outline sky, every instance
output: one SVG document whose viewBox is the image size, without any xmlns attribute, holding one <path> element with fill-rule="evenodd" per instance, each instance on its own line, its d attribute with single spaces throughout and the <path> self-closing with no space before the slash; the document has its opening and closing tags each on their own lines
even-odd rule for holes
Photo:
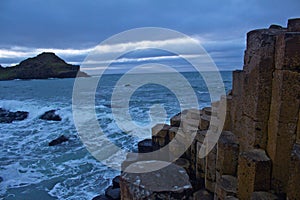
<svg viewBox="0 0 300 200">
<path fill-rule="evenodd" d="M 101 42 L 118 33 L 135 28 L 148 27 L 158 27 L 171 29 L 187 35 L 198 41 L 210 55 L 220 70 L 230 70 L 242 68 L 246 33 L 251 30 L 261 28 L 267 28 L 272 24 L 286 25 L 289 18 L 300 17 L 300 0 L 283 0 L 228 0 L 224 1 L 212 0 L 207 1 L 195 0 L 186 1 L 174 0 L 91 0 L 52 0 L 48 1 L 38 0 L 0 0 L 0 65 L 5 66 L 11 66 L 26 58 L 35 56 L 45 51 L 51 51 L 70 63 L 81 64 L 89 53 Z M 165 54 L 160 55 L 155 52 L 150 55 L 148 51 L 145 55 L 137 54 L 141 57 L 131 57 L 130 63 L 138 64 L 141 60 L 133 60 L 138 59 L 160 60 L 162 58 L 172 60 L 175 55 Z M 129 60 L 123 59 L 123 63 Z M 139 48 L 138 43 L 135 48 Z M 175 41 L 174 45 L 178 45 Z"/>
</svg>

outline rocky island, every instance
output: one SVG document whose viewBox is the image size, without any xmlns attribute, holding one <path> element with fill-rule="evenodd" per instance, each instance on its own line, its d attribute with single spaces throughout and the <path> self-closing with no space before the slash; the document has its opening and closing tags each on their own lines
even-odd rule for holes
<svg viewBox="0 0 300 200">
<path fill-rule="evenodd" d="M 76 76 L 81 77 L 88 77 L 88 75 L 80 70 L 80 66 L 76 65 L 72 65 L 67 63 L 63 60 L 54 54 L 55 53 L 44 52 L 32 58 L 29 58 L 19 63 L 18 65 L 10 67 L 2 67 L 0 64 L 0 80 L 28 79 L 37 79 L 60 78 L 75 78 Z"/>
<path fill-rule="evenodd" d="M 287 29 L 273 24 L 267 29 L 251 30 L 247 35 L 247 48 L 245 52 L 243 70 L 233 71 L 233 88 L 229 94 L 221 97 L 220 101 L 212 103 L 212 107 L 208 107 L 201 110 L 187 110 L 176 115 L 170 120 L 170 124 L 159 124 L 152 128 L 152 139 L 148 139 L 139 143 L 139 156 L 128 155 L 122 166 L 123 173 L 120 178 L 120 196 L 122 200 L 137 199 L 214 199 L 227 200 L 242 199 L 265 200 L 286 199 L 295 200 L 300 199 L 300 87 L 300 19 L 289 19 Z M 163 148 L 168 148 L 167 144 L 177 136 L 183 137 L 190 132 L 188 127 L 196 123 L 189 123 L 196 120 L 200 123 L 195 124 L 198 130 L 194 140 L 181 157 L 174 161 L 164 175 L 169 177 L 162 177 L 163 169 L 150 173 L 142 174 L 126 172 L 131 168 L 136 168 L 138 163 L 143 164 L 155 161 L 145 161 L 142 153 L 158 151 Z M 223 108 L 226 107 L 226 118 L 219 140 L 212 150 L 204 158 L 200 156 L 200 148 L 211 142 L 204 139 L 211 124 L 210 123 L 213 118 L 218 119 Z M 186 148 L 185 144 L 181 144 L 177 148 L 169 149 L 170 156 L 181 148 Z M 216 127 L 211 127 L 214 131 Z M 160 185 L 159 189 L 155 185 Z M 176 181 L 172 180 L 176 177 Z"/>
</svg>

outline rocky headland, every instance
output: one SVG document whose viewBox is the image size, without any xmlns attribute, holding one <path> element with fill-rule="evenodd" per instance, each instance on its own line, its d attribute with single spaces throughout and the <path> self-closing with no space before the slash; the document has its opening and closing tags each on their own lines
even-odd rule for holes
<svg viewBox="0 0 300 200">
<path fill-rule="evenodd" d="M 243 70 L 233 71 L 233 85 L 232 92 L 226 96 L 221 97 L 220 101 L 212 103 L 212 107 L 217 109 L 216 113 L 210 107 L 199 110 L 188 110 L 178 114 L 170 119 L 170 125 L 160 124 L 152 128 L 152 140 L 143 141 L 139 143 L 139 153 L 145 153 L 155 151 L 159 151 L 177 136 L 184 138 L 189 132 L 189 126 L 195 125 L 198 130 L 195 138 L 183 155 L 167 168 L 145 174 L 131 173 L 127 170 L 138 168 L 152 161 L 145 161 L 143 156 L 128 155 L 122 166 L 123 173 L 120 178 L 121 199 L 213 199 L 230 200 L 239 199 L 243 200 L 254 199 L 285 199 L 296 200 L 300 198 L 300 73 L 300 19 L 289 19 L 287 29 L 277 25 L 272 25 L 267 29 L 262 29 L 251 31 L 247 34 L 247 48 L 245 52 Z M 216 131 L 216 127 L 211 127 L 210 121 L 218 118 L 226 105 L 226 114 L 225 123 L 218 141 L 212 150 L 204 157 L 199 156 L 201 147 L 206 146 L 210 141 L 204 140 L 209 128 Z M 181 148 L 186 148 L 185 144 L 178 143 L 177 147 L 169 149 L 170 157 Z"/>
<path fill-rule="evenodd" d="M 18 65 L 10 67 L 4 67 L 0 66 L 0 80 L 28 79 L 37 79 L 60 78 L 75 78 L 76 76 L 81 77 L 88 77 L 88 75 L 80 70 L 80 66 L 76 65 L 72 65 L 67 63 L 63 60 L 54 54 L 55 53 L 44 52 L 32 58 L 29 58 L 19 63 Z"/>
</svg>

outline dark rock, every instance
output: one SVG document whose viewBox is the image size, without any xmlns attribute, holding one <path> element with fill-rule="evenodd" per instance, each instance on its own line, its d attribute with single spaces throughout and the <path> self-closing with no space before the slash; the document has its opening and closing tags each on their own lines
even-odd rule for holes
<svg viewBox="0 0 300 200">
<path fill-rule="evenodd" d="M 0 183 L 4 180 L 2 179 L 4 178 L 0 177 Z"/>
<path fill-rule="evenodd" d="M 109 200 L 109 198 L 104 195 L 99 195 L 95 197 L 91 200 Z"/>
<path fill-rule="evenodd" d="M 153 148 L 152 139 L 147 139 L 143 140 L 139 142 L 138 143 L 138 152 L 141 153 L 148 153 L 153 151 Z"/>
<path fill-rule="evenodd" d="M 293 32 L 300 32 L 300 18 L 295 18 L 293 19 L 289 19 L 288 22 L 288 31 Z"/>
<path fill-rule="evenodd" d="M 271 25 L 270 25 L 269 29 L 279 29 L 279 30 L 283 29 L 283 27 L 279 25 L 273 24 Z"/>
<path fill-rule="evenodd" d="M 183 168 L 188 172 L 189 171 L 190 163 L 187 159 L 182 158 L 178 158 L 175 162 L 174 160 L 174 164 L 175 164 Z"/>
<path fill-rule="evenodd" d="M 20 121 L 26 119 L 27 118 L 29 113 L 28 112 L 20 111 L 16 111 L 18 112 L 14 112 L 12 115 L 15 119 L 14 120 Z"/>
<path fill-rule="evenodd" d="M 262 191 L 256 191 L 258 192 L 253 192 L 251 196 L 251 200 L 276 200 L 281 199 L 279 198 L 274 194 L 268 192 Z M 284 199 L 286 199 L 285 197 Z"/>
<path fill-rule="evenodd" d="M 57 111 L 55 110 L 51 110 L 44 113 L 44 114 L 40 116 L 40 119 L 45 120 L 57 121 L 61 121 L 62 120 L 60 116 L 55 113 Z"/>
<path fill-rule="evenodd" d="M 27 118 L 29 114 L 28 112 L 20 111 L 15 112 L 11 112 L 7 110 L 0 108 L 0 123 L 12 123 L 14 121 L 19 121 L 23 120 Z"/>
<path fill-rule="evenodd" d="M 193 198 L 195 200 L 199 200 L 197 199 L 202 200 L 212 200 L 214 199 L 212 194 L 207 191 L 208 190 L 202 189 L 194 193 Z"/>
<path fill-rule="evenodd" d="M 181 113 L 177 113 L 177 114 L 172 117 L 171 116 L 170 123 L 173 128 L 174 127 L 180 127 L 181 119 Z"/>
<path fill-rule="evenodd" d="M 109 186 L 105 191 L 105 196 L 112 200 L 117 200 L 121 199 L 120 188 L 113 188 L 113 186 Z"/>
<path fill-rule="evenodd" d="M 125 160 L 122 162 L 121 166 L 121 170 L 124 171 L 125 171 L 126 168 L 133 163 L 137 162 L 140 158 L 138 157 L 140 156 L 135 153 L 128 153 Z"/>
<path fill-rule="evenodd" d="M 210 107 L 204 107 L 203 110 L 205 114 L 209 116 L 212 115 L 212 108 Z"/>
<path fill-rule="evenodd" d="M 120 176 L 116 176 L 112 181 L 113 183 L 113 188 L 120 188 Z"/>
<path fill-rule="evenodd" d="M 142 161 L 129 165 L 126 170 L 128 172 L 123 172 L 120 179 L 120 185 L 122 193 L 122 199 L 147 199 L 151 200 L 162 199 L 190 199 L 192 192 L 192 187 L 185 169 L 179 166 L 174 164 L 170 164 L 167 166 L 158 170 L 154 170 L 150 172 L 144 173 L 138 173 L 143 171 L 145 169 L 153 169 L 153 166 L 161 166 L 167 164 L 166 162 L 160 161 L 150 160 L 152 161 Z"/>
<path fill-rule="evenodd" d="M 168 134 L 169 130 L 171 127 L 170 125 L 166 124 L 157 124 L 153 127 L 152 128 L 152 142 L 156 149 L 162 148 L 163 147 L 169 143 L 169 139 Z"/>
<path fill-rule="evenodd" d="M 0 80 L 26 79 L 37 79 L 60 78 L 73 78 L 77 76 L 77 75 L 83 77 L 89 77 L 86 73 L 79 71 L 80 67 L 78 65 L 74 65 L 68 64 L 63 60 L 57 56 L 53 53 L 42 53 L 35 57 L 27 59 L 21 62 L 17 65 L 12 67 L 1 68 Z"/>
<path fill-rule="evenodd" d="M 53 140 L 49 143 L 49 146 L 54 146 L 60 144 L 69 140 L 68 138 L 63 135 Z"/>
</svg>

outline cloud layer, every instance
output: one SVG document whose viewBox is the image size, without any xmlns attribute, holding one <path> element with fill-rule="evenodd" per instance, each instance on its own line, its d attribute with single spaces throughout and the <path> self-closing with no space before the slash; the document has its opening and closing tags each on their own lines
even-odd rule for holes
<svg viewBox="0 0 300 200">
<path fill-rule="evenodd" d="M 182 61 L 182 57 L 191 59 L 195 59 L 200 56 L 190 39 L 182 38 L 177 38 L 173 39 L 148 41 L 140 41 L 123 43 L 119 43 L 97 46 L 93 48 L 77 49 L 65 49 L 43 48 L 13 47 L 6 49 L 0 49 L 0 62 L 6 66 L 14 65 L 21 61 L 29 57 L 33 57 L 42 52 L 53 52 L 69 62 L 75 64 L 81 64 L 90 53 L 101 55 L 98 60 L 96 59 L 85 61 L 85 65 L 91 65 L 82 69 L 88 72 L 94 71 L 97 69 L 102 69 L 104 65 L 114 64 L 114 68 L 119 70 L 123 68 L 123 71 L 134 65 L 138 65 L 148 63 L 160 63 L 168 65 L 172 65 L 179 68 L 186 69 L 186 62 Z M 206 50 L 220 68 L 222 70 L 228 70 L 236 68 L 237 66 L 241 64 L 241 59 L 236 55 L 236 51 L 239 51 L 244 48 L 244 42 L 239 40 L 215 41 L 217 40 L 211 41 L 195 35 L 192 40 L 204 47 L 204 51 Z M 182 55 L 178 55 L 161 51 L 146 49 L 150 46 L 154 46 L 158 49 L 171 49 L 185 53 Z M 120 53 L 129 51 L 134 49 L 134 53 L 128 53 L 120 57 L 113 60 L 109 59 Z M 227 48 L 231 48 L 231 51 L 226 51 Z"/>
<path fill-rule="evenodd" d="M 245 1 L 237 0 L 230 0 L 222 2 L 216 0 L 206 1 L 193 0 L 189 1 L 169 0 L 162 1 L 158 0 L 144 1 L 137 0 L 119 1 L 115 0 L 107 1 L 102 0 L 98 1 L 90 0 L 83 1 L 61 0 L 42 1 L 32 0 L 21 1 L 16 0 L 0 1 L 0 23 L 1 27 L 0 48 L 0 64 L 9 65 L 16 63 L 27 57 L 33 56 L 44 51 L 51 51 L 70 62 L 79 63 L 83 61 L 85 57 L 97 44 L 113 35 L 126 30 L 139 27 L 162 27 L 176 30 L 197 38 L 214 59 L 219 67 L 223 69 L 241 68 L 243 51 L 245 47 L 245 35 L 247 31 L 257 28 L 262 28 L 274 23 L 285 26 L 288 18 L 299 17 L 300 1 L 296 0 L 285 1 L 277 0 L 268 0 L 264 1 L 254 0 Z"/>
</svg>

